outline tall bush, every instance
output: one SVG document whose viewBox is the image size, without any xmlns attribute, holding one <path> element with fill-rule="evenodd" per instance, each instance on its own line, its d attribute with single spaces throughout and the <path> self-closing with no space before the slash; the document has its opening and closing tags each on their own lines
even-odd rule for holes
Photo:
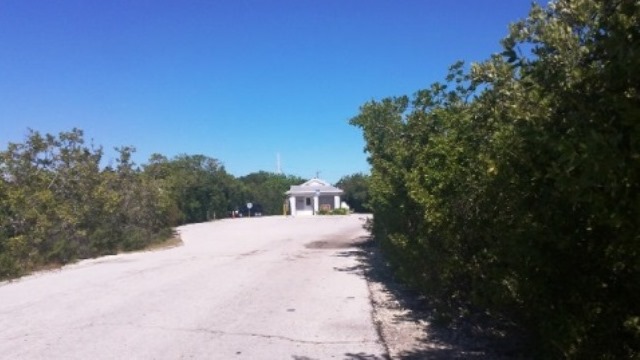
<svg viewBox="0 0 640 360">
<path fill-rule="evenodd" d="M 113 253 L 119 250 L 135 249 L 170 233 L 167 223 L 158 205 L 159 192 L 156 185 L 148 183 L 130 161 L 132 147 L 120 148 L 117 169 L 99 168 L 103 149 L 85 145 L 82 130 L 74 129 L 69 132 L 62 132 L 57 136 L 31 131 L 24 143 L 10 143 L 5 151 L 0 152 L 0 278 L 12 277 L 40 266 L 51 264 L 64 264 L 77 259 Z"/>
<path fill-rule="evenodd" d="M 467 69 L 459 63 L 452 67 L 446 82 L 417 92 L 410 101 L 405 98 L 391 98 L 365 104 L 351 123 L 362 128 L 372 169 L 370 202 L 374 215 L 373 231 L 404 277 L 434 297 L 444 315 L 480 307 L 509 317 L 530 333 L 541 357 L 590 358 L 632 358 L 640 355 L 640 229 L 640 98 L 638 88 L 640 81 L 640 4 L 636 1 L 557 0 L 545 8 L 534 5 L 527 19 L 513 24 L 503 42 L 504 52 Z"/>
</svg>

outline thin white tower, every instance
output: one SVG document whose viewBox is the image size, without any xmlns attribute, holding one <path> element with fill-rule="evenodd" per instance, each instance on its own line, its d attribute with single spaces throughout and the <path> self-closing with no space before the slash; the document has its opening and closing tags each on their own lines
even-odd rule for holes
<svg viewBox="0 0 640 360">
<path fill-rule="evenodd" d="M 277 153 L 276 156 L 277 164 L 276 174 L 282 174 L 281 164 L 280 153 Z"/>
</svg>

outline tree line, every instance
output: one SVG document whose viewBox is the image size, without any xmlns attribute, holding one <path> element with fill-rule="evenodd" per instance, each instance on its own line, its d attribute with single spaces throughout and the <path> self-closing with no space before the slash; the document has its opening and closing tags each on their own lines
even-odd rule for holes
<svg viewBox="0 0 640 360">
<path fill-rule="evenodd" d="M 131 160 L 136 148 L 125 146 L 117 148 L 117 158 L 107 166 L 101 165 L 104 153 L 102 148 L 86 142 L 83 131 L 78 128 L 55 135 L 30 130 L 22 143 L 9 143 L 6 149 L 0 152 L 0 280 L 19 276 L 31 270 L 57 264 L 64 264 L 75 260 L 142 248 L 155 242 L 160 242 L 172 237 L 172 228 L 178 225 L 206 221 L 228 217 L 248 202 L 260 205 L 262 215 L 283 215 L 284 192 L 291 186 L 305 182 L 303 178 L 261 171 L 238 177 L 229 174 L 219 160 L 203 155 L 181 155 L 171 158 L 154 153 L 146 164 L 138 165 Z"/>
<path fill-rule="evenodd" d="M 410 96 L 398 96 L 365 103 L 350 122 L 363 130 L 371 173 L 368 204 L 374 215 L 372 232 L 401 277 L 429 296 L 440 318 L 447 320 L 479 311 L 497 318 L 507 319 L 527 334 L 539 358 L 602 359 L 638 358 L 640 354 L 640 135 L 640 2 L 633 0 L 555 0 L 545 8 L 534 4 L 527 18 L 511 25 L 508 35 L 502 40 L 503 52 L 473 65 L 453 64 L 446 79 Z"/>
</svg>

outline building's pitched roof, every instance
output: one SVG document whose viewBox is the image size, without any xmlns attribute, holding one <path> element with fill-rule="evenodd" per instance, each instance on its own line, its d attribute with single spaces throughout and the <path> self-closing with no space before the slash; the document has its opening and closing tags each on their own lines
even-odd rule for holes
<svg viewBox="0 0 640 360">
<path fill-rule="evenodd" d="M 325 194 L 338 195 L 343 193 L 343 190 L 330 185 L 329 183 L 325 181 L 320 179 L 314 178 L 300 185 L 294 185 L 289 188 L 291 189 L 284 194 L 291 195 L 302 195 L 315 194 L 316 190 L 320 192 L 320 194 Z"/>
</svg>

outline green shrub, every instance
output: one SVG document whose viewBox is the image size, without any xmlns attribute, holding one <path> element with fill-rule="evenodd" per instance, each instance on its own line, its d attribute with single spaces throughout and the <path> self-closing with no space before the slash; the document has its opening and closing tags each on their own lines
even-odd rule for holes
<svg viewBox="0 0 640 360">
<path fill-rule="evenodd" d="M 374 215 L 372 232 L 402 277 L 435 300 L 444 319 L 457 317 L 476 307 L 512 320 L 529 334 L 540 358 L 599 359 L 640 358 L 640 280 L 640 153 L 640 102 L 638 98 L 640 78 L 640 58 L 637 53 L 640 36 L 640 4 L 636 1 L 556 0 L 546 10 L 534 5 L 528 18 L 511 26 L 511 32 L 503 41 L 504 53 L 465 70 L 461 63 L 453 66 L 445 84 L 438 83 L 409 97 L 390 98 L 364 104 L 350 123 L 362 128 L 371 167 L 368 204 Z"/>
<path fill-rule="evenodd" d="M 336 208 L 338 209 L 333 209 L 330 213 L 330 215 L 346 215 L 349 213 L 348 209 L 342 208 Z"/>
</svg>

